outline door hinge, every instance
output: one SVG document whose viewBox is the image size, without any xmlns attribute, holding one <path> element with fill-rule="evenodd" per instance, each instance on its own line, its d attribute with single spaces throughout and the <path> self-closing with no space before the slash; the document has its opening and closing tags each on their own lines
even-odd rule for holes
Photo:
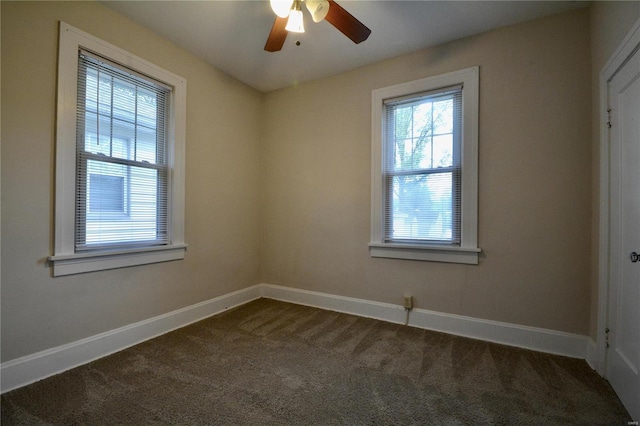
<svg viewBox="0 0 640 426">
<path fill-rule="evenodd" d="M 608 128 L 610 128 L 612 127 L 611 120 L 611 108 L 608 108 L 607 111 L 607 120 L 606 124 Z"/>
<path fill-rule="evenodd" d="M 610 332 L 609 328 L 606 328 L 605 331 L 605 347 L 608 348 L 610 347 L 609 340 L 609 332 Z"/>
</svg>

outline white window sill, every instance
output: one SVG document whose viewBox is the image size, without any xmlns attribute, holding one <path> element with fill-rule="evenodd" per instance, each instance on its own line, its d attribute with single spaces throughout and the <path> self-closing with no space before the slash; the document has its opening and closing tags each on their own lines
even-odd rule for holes
<svg viewBox="0 0 640 426">
<path fill-rule="evenodd" d="M 469 248 L 445 246 L 397 244 L 369 243 L 371 257 L 391 258 L 400 259 L 442 262 L 468 264 L 478 264 L 478 260 L 481 249 L 477 248 Z"/>
<path fill-rule="evenodd" d="M 53 277 L 111 269 L 177 260 L 184 259 L 187 246 L 184 244 L 176 244 L 174 245 L 150 247 L 133 249 L 95 252 L 79 253 L 50 256 L 48 260 L 53 264 Z"/>
</svg>

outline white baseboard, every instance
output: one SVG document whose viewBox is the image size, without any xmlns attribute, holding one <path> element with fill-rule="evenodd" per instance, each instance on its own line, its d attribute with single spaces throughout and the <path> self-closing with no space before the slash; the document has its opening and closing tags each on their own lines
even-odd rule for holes
<svg viewBox="0 0 640 426">
<path fill-rule="evenodd" d="M 545 329 L 443 313 L 414 308 L 410 313 L 409 324 L 411 326 L 492 342 L 548 353 L 583 359 L 587 359 L 588 338 L 585 336 Z M 295 303 L 397 323 L 405 324 L 405 312 L 402 306 L 320 293 L 292 288 L 262 284 L 261 289 L 263 297 Z"/>
<path fill-rule="evenodd" d="M 598 354 L 598 350 L 596 342 L 590 337 L 586 337 L 586 352 L 585 359 L 591 368 L 595 370 L 599 373 L 598 364 L 599 358 Z"/>
<path fill-rule="evenodd" d="M 315 292 L 293 288 L 266 284 L 261 284 L 261 293 L 263 297 L 271 299 L 339 312 L 396 323 L 404 323 L 405 314 L 403 306 L 360 299 Z"/>
<path fill-rule="evenodd" d="M 2 363 L 0 367 L 0 392 L 4 393 L 84 364 L 119 351 L 232 308 L 262 297 L 401 324 L 405 322 L 405 312 L 402 306 L 266 284 L 260 284 L 133 324 L 64 345 Z M 589 337 L 550 330 L 436 312 L 416 308 L 411 311 L 409 322 L 411 326 L 544 352 L 584 359 L 593 367 L 597 360 L 596 344 Z"/>
<path fill-rule="evenodd" d="M 152 318 L 64 345 L 46 350 L 2 363 L 0 367 L 0 392 L 4 393 L 76 367 L 177 329 L 261 297 L 260 286 L 253 286 L 248 288 L 212 299 Z"/>
</svg>

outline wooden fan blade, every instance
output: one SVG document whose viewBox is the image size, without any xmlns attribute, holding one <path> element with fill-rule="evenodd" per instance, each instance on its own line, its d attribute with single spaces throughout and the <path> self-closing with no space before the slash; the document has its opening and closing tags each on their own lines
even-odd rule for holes
<svg viewBox="0 0 640 426">
<path fill-rule="evenodd" d="M 273 25 L 264 48 L 265 51 L 273 52 L 280 51 L 282 48 L 287 36 L 287 32 L 285 29 L 287 22 L 288 18 L 276 17 Z"/>
<path fill-rule="evenodd" d="M 329 0 L 329 10 L 325 19 L 336 28 L 355 43 L 357 44 L 363 42 L 369 37 L 371 30 L 363 24 L 333 0 Z"/>
</svg>

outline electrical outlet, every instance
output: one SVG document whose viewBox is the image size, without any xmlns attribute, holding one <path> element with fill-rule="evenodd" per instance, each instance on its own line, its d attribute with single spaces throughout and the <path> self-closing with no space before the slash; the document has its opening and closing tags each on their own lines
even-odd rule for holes
<svg viewBox="0 0 640 426">
<path fill-rule="evenodd" d="M 410 295 L 405 295 L 404 298 L 404 308 L 408 310 L 414 309 L 413 308 L 413 297 Z"/>
</svg>

